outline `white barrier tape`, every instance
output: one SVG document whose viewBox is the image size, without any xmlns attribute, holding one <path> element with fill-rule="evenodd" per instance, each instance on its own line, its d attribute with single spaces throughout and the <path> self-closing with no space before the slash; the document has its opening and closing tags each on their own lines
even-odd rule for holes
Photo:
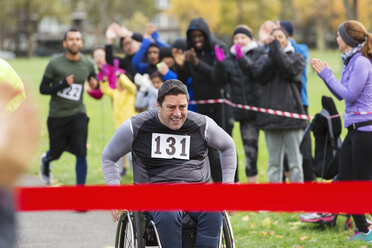
<svg viewBox="0 0 372 248">
<path fill-rule="evenodd" d="M 347 113 L 343 113 L 334 115 L 327 117 L 330 119 L 340 117 L 347 114 L 351 114 L 364 115 L 372 115 L 372 112 L 349 112 Z"/>
<path fill-rule="evenodd" d="M 307 115 L 295 113 L 285 112 L 285 111 L 269 109 L 252 106 L 233 103 L 230 101 L 226 99 L 211 99 L 207 100 L 197 100 L 189 101 L 189 104 L 197 105 L 198 104 L 208 104 L 221 103 L 225 103 L 234 107 L 259 112 L 265 113 L 273 115 L 281 116 L 298 119 L 311 120 L 313 117 Z"/>
</svg>

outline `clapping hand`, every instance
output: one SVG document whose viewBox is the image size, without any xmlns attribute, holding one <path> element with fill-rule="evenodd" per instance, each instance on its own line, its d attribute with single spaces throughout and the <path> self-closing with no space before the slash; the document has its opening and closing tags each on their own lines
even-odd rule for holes
<svg viewBox="0 0 372 248">
<path fill-rule="evenodd" d="M 116 29 L 116 35 L 120 37 L 126 38 L 127 37 L 131 37 L 133 34 L 133 32 L 129 31 L 126 27 L 122 26 L 120 26 L 120 27 Z"/>
<path fill-rule="evenodd" d="M 242 53 L 241 46 L 239 44 L 235 44 L 234 48 L 236 53 L 236 60 L 240 60 L 243 56 L 243 51 Z"/>
<path fill-rule="evenodd" d="M 164 75 L 163 76 L 167 74 L 169 70 L 169 69 L 168 65 L 164 62 L 162 62 L 158 64 L 157 67 L 158 70 L 160 74 Z"/>
<path fill-rule="evenodd" d="M 134 78 L 134 83 L 140 87 L 140 91 L 146 92 L 148 88 L 152 83 L 150 79 L 148 74 L 141 75 L 138 73 L 137 73 Z"/>
<path fill-rule="evenodd" d="M 195 66 L 197 66 L 199 63 L 200 62 L 199 59 L 198 59 L 194 48 L 191 48 L 191 49 L 185 52 L 185 60 L 188 61 Z"/>
<path fill-rule="evenodd" d="M 71 86 L 74 82 L 74 76 L 75 75 L 71 74 L 70 75 L 66 77 L 66 81 L 69 86 Z"/>
<path fill-rule="evenodd" d="M 91 76 L 90 75 L 88 82 L 89 85 L 91 89 L 96 89 L 98 86 L 98 82 L 96 78 L 97 77 Z"/>
<path fill-rule="evenodd" d="M 277 27 L 274 22 L 270 21 L 265 21 L 264 24 L 262 24 L 259 30 L 259 43 L 260 45 L 264 45 L 267 40 L 271 34 L 271 33 L 273 29 L 277 28 Z"/>
<path fill-rule="evenodd" d="M 113 44 L 114 40 L 117 38 L 117 34 L 118 30 L 120 27 L 117 23 L 113 23 L 109 25 L 106 31 L 105 36 L 106 34 L 106 39 L 109 44 Z"/>
<path fill-rule="evenodd" d="M 311 61 L 313 69 L 317 72 L 315 73 L 320 73 L 325 67 L 329 67 L 327 63 L 322 61 L 318 58 L 315 58 Z"/>
<path fill-rule="evenodd" d="M 266 44 L 271 44 L 276 38 L 272 35 L 270 35 L 266 40 Z"/>
<path fill-rule="evenodd" d="M 181 67 L 182 68 L 184 64 L 185 60 L 185 54 L 181 49 L 173 48 L 172 51 L 172 55 L 177 65 Z"/>
<path fill-rule="evenodd" d="M 217 61 L 222 62 L 225 58 L 225 56 L 223 48 L 220 48 L 216 45 L 214 48 L 215 52 L 215 56 L 217 60 Z"/>
</svg>

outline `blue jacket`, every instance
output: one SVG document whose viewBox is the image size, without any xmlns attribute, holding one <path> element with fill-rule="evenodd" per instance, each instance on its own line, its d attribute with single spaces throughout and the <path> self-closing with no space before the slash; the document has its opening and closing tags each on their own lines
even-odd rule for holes
<svg viewBox="0 0 372 248">
<path fill-rule="evenodd" d="M 302 72 L 302 80 L 301 97 L 303 106 L 309 107 L 307 106 L 309 106 L 307 90 L 307 66 L 305 66 Z M 308 60 L 309 52 L 307 45 L 303 44 L 297 44 L 294 40 L 290 40 L 291 43 L 294 48 L 296 53 L 298 53 L 302 55 L 304 59 L 306 64 L 307 64 Z"/>
<path fill-rule="evenodd" d="M 132 64 L 136 71 L 141 74 L 147 73 L 151 74 L 154 70 L 156 70 L 155 66 L 151 65 L 148 63 L 142 62 L 142 61 L 145 57 L 147 51 L 151 43 L 151 39 L 143 38 L 141 45 L 139 49 L 135 55 L 134 55 L 132 60 Z M 165 46 L 170 47 L 168 46 L 170 45 L 165 42 L 160 41 L 158 34 L 156 30 L 152 35 L 152 37 L 155 42 L 159 48 L 163 46 Z M 155 68 L 151 68 L 149 72 L 149 67 L 153 67 Z"/>
</svg>

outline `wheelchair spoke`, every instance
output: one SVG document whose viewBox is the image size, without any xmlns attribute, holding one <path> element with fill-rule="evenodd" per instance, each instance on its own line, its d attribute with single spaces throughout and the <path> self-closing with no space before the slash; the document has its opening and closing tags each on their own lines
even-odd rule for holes
<svg viewBox="0 0 372 248">
<path fill-rule="evenodd" d="M 132 229 L 131 224 L 130 222 L 126 222 L 124 240 L 123 244 L 123 248 L 133 248 L 135 247 L 134 244 L 133 230 Z"/>
</svg>

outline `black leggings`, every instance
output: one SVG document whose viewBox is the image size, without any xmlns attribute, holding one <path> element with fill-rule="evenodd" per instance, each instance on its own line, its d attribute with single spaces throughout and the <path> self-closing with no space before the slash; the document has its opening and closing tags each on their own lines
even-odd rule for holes
<svg viewBox="0 0 372 248">
<path fill-rule="evenodd" d="M 347 135 L 342 145 L 340 154 L 339 165 L 339 169 L 338 180 L 343 181 L 355 181 L 372 180 L 372 154 L 371 150 L 372 144 L 372 132 L 367 132 L 354 130 L 350 130 Z M 368 232 L 368 225 L 366 221 L 365 215 L 353 215 L 354 220 L 357 227 L 359 231 L 364 232 Z M 362 190 L 369 190 L 367 189 L 359 189 Z"/>
</svg>

